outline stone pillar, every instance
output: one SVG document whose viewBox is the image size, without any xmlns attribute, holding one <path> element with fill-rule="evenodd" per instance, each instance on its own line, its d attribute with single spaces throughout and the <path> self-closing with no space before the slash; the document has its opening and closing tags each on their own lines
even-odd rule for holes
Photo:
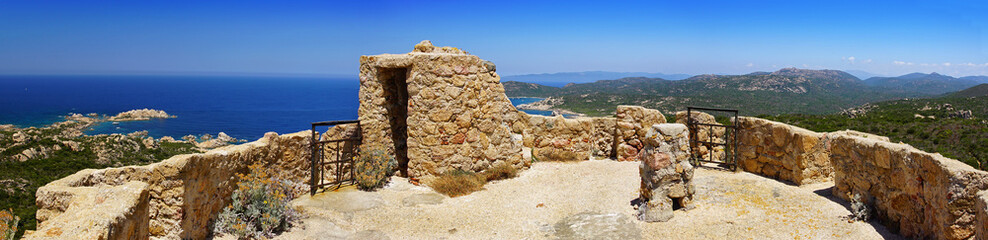
<svg viewBox="0 0 988 240">
<path fill-rule="evenodd" d="M 680 208 L 689 208 L 695 190 L 691 180 L 693 176 L 693 167 L 689 162 L 689 133 L 686 126 L 682 124 L 655 124 L 649 130 L 643 141 L 644 147 L 637 157 L 641 159 L 640 170 L 641 182 L 640 197 L 641 203 L 638 209 L 638 218 L 643 221 L 650 222 L 665 222 L 673 217 L 673 211 Z"/>
</svg>

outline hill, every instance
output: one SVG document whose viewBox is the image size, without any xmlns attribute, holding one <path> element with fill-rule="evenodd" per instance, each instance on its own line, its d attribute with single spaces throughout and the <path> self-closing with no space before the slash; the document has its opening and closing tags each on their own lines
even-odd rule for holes
<svg viewBox="0 0 988 240">
<path fill-rule="evenodd" d="M 969 80 L 974 81 L 980 83 L 988 83 L 988 76 L 966 76 L 968 77 L 964 77 L 958 78 L 964 80 Z"/>
<path fill-rule="evenodd" d="M 617 105 L 640 105 L 668 112 L 681 110 L 688 106 L 697 106 L 731 108 L 741 109 L 744 114 L 769 114 L 792 113 L 820 114 L 837 112 L 843 109 L 874 101 L 887 100 L 902 96 L 902 94 L 889 94 L 868 88 L 857 78 L 845 72 L 834 70 L 812 70 L 787 68 L 770 73 L 764 72 L 742 75 L 700 75 L 677 81 L 671 81 L 666 79 L 637 77 L 612 80 L 603 80 L 590 83 L 568 85 L 562 88 L 536 87 L 528 84 L 505 82 L 505 88 L 509 97 L 523 96 L 534 97 L 557 97 L 563 99 L 563 103 L 555 107 L 562 109 L 593 115 L 610 115 Z"/>
<path fill-rule="evenodd" d="M 976 80 L 969 77 L 960 79 L 949 76 L 939 74 L 934 72 L 929 74 L 917 73 L 913 73 L 895 77 L 873 77 L 865 80 L 864 83 L 869 86 L 883 89 L 890 92 L 899 93 L 919 93 L 929 95 L 937 95 L 961 90 L 979 84 Z"/>
<path fill-rule="evenodd" d="M 952 93 L 947 96 L 954 97 L 975 97 L 988 96 L 988 83 L 984 83 L 979 85 L 953 93 Z"/>
<path fill-rule="evenodd" d="M 617 72 L 595 71 L 587 71 L 583 72 L 566 72 L 554 73 L 534 74 L 503 76 L 502 81 L 512 81 L 532 83 L 536 83 L 548 86 L 561 87 L 570 83 L 584 83 L 593 82 L 598 80 L 615 79 L 630 77 L 637 77 L 660 78 L 672 80 L 679 80 L 691 77 L 691 75 L 683 74 L 669 74 L 657 73 L 635 72 Z"/>
<path fill-rule="evenodd" d="M 791 114 L 772 116 L 760 116 L 770 119 L 795 125 L 815 131 L 833 131 L 849 129 L 887 136 L 894 142 L 903 142 L 928 152 L 938 152 L 947 157 L 957 159 L 982 170 L 988 170 L 988 119 L 988 96 L 962 98 L 946 97 L 927 99 L 906 99 L 867 104 L 840 114 L 820 115 Z"/>
</svg>

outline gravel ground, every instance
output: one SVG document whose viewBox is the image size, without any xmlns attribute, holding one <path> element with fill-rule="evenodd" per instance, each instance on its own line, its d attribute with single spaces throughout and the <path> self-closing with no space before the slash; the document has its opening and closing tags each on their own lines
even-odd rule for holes
<svg viewBox="0 0 988 240">
<path fill-rule="evenodd" d="M 348 189 L 302 197 L 292 202 L 308 216 L 301 226 L 279 236 L 284 239 L 542 239 L 569 238 L 607 238 L 620 239 L 638 235 L 645 239 L 871 239 L 898 238 L 876 223 L 849 222 L 845 219 L 850 213 L 842 202 L 829 195 L 832 182 L 799 187 L 744 172 L 736 173 L 698 167 L 694 177 L 697 193 L 692 209 L 676 211 L 673 219 L 668 222 L 646 223 L 634 219 L 635 211 L 630 202 L 638 197 L 639 176 L 636 162 L 620 162 L 605 160 L 567 163 L 541 162 L 522 172 L 516 178 L 489 183 L 484 190 L 456 198 L 438 196 L 428 187 L 410 185 L 406 179 L 395 177 L 387 187 L 375 192 L 364 192 Z"/>
</svg>

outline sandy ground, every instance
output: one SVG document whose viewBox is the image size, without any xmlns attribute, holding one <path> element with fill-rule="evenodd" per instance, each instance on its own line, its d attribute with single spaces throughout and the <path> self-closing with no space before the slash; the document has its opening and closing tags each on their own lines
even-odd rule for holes
<svg viewBox="0 0 988 240">
<path fill-rule="evenodd" d="M 693 179 L 697 190 L 693 209 L 676 211 L 673 219 L 668 222 L 646 223 L 634 218 L 635 211 L 631 203 L 638 196 L 639 178 L 637 162 L 619 162 L 607 160 L 596 160 L 568 163 L 540 162 L 523 172 L 516 178 L 489 183 L 483 191 L 455 198 L 439 196 L 427 187 L 410 185 L 406 179 L 394 177 L 388 186 L 375 192 L 364 192 L 346 188 L 297 199 L 292 203 L 308 215 L 300 226 L 278 236 L 283 239 L 545 239 L 565 238 L 561 229 L 583 229 L 603 231 L 623 232 L 622 238 L 633 236 L 648 239 L 874 239 L 897 238 L 877 223 L 849 222 L 845 219 L 850 213 L 843 202 L 830 196 L 831 182 L 799 187 L 744 172 L 736 173 L 707 168 L 698 168 Z M 602 220 L 598 223 L 570 222 L 565 220 L 582 213 Z"/>
</svg>

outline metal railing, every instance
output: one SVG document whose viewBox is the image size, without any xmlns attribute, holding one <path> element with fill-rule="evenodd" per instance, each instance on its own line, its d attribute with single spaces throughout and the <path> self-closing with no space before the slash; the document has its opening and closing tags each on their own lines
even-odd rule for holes
<svg viewBox="0 0 988 240">
<path fill-rule="evenodd" d="M 696 167 L 705 162 L 723 164 L 731 170 L 736 172 L 737 166 L 737 154 L 738 142 L 737 140 L 738 134 L 741 129 L 738 124 L 738 110 L 732 109 L 704 108 L 702 107 L 688 107 L 687 112 L 687 126 L 689 130 L 690 148 L 691 159 Z M 733 113 L 733 121 L 731 125 L 726 125 L 713 123 L 701 123 L 694 119 L 692 114 L 694 110 Z M 724 146 L 724 157 L 723 161 L 718 161 L 714 159 L 714 146 Z M 714 128 L 724 128 L 724 135 L 717 138 L 722 138 L 723 142 L 714 142 Z M 699 138 L 699 132 L 702 127 L 706 127 L 708 131 L 706 142 Z M 700 145 L 707 147 L 707 159 L 703 159 L 703 154 L 700 153 Z"/>
<path fill-rule="evenodd" d="M 359 151 L 358 145 L 361 143 L 362 139 L 359 120 L 343 120 L 339 121 L 328 121 L 311 123 L 311 155 L 310 195 L 314 195 L 319 188 L 330 185 L 337 185 L 337 187 L 348 181 L 352 182 L 355 181 L 354 177 L 353 158 Z M 346 124 L 356 124 L 356 132 L 351 136 L 345 138 L 320 140 L 320 136 L 316 131 L 316 126 L 326 126 L 331 127 Z M 335 164 L 335 180 L 331 182 L 324 182 L 325 176 L 325 164 Z M 328 162 L 325 161 L 325 144 L 336 144 L 335 149 L 335 159 Z M 348 157 L 343 149 L 347 143 L 351 143 L 352 151 Z M 345 169 L 349 169 L 348 173 Z"/>
</svg>

